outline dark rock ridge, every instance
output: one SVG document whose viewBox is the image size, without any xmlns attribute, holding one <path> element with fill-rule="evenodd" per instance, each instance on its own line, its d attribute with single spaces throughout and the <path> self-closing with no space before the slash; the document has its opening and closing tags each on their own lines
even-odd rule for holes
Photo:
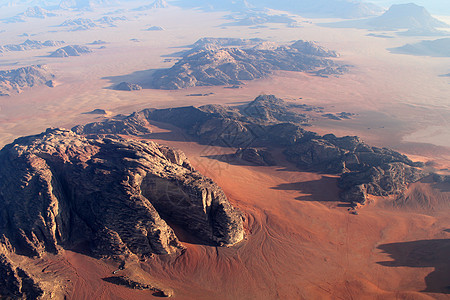
<svg viewBox="0 0 450 300">
<path fill-rule="evenodd" d="M 82 113 L 85 114 L 91 114 L 98 115 L 96 114 L 101 115 L 106 115 L 107 113 L 107 111 L 103 109 L 96 109 L 92 110 L 93 111 Z"/>
<path fill-rule="evenodd" d="M 93 137 L 85 138 L 71 131 L 60 129 L 49 129 L 42 134 L 20 138 L 0 150 L 0 234 L 16 253 L 33 257 L 41 255 L 45 252 L 58 253 L 61 247 L 68 249 L 80 249 L 97 256 L 127 256 L 133 254 L 140 256 L 177 253 L 183 247 L 172 229 L 165 220 L 182 228 L 202 242 L 213 245 L 233 245 L 243 239 L 243 224 L 241 214 L 231 206 L 222 190 L 211 180 L 196 172 L 182 152 L 155 143 L 120 138 L 116 136 Z"/>
<path fill-rule="evenodd" d="M 276 165 L 275 161 L 272 155 L 269 151 L 261 149 L 253 148 L 239 148 L 234 155 L 236 159 L 237 158 L 258 166 L 271 166 Z"/>
<path fill-rule="evenodd" d="M 51 57 L 62 57 L 79 56 L 86 53 L 90 53 L 92 52 L 88 47 L 79 45 L 69 45 L 62 48 L 60 48 L 55 51 L 48 56 Z"/>
<path fill-rule="evenodd" d="M 404 155 L 390 149 L 373 147 L 366 144 L 358 137 L 348 136 L 339 138 L 331 134 L 322 136 L 303 129 L 301 124 L 309 120 L 305 115 L 293 112 L 292 108 L 306 109 L 304 105 L 292 105 L 272 95 L 262 95 L 246 105 L 231 107 L 216 105 L 206 105 L 199 107 L 183 107 L 164 109 L 147 109 L 121 119 L 115 119 L 74 127 L 75 132 L 86 134 L 96 133 L 96 128 L 100 129 L 99 134 L 113 122 L 120 122 L 115 127 L 126 134 L 149 135 L 146 121 L 154 121 L 168 123 L 181 128 L 204 144 L 239 148 L 234 156 L 257 165 L 270 165 L 274 163 L 273 159 L 262 150 L 257 149 L 263 147 L 282 147 L 287 159 L 301 168 L 324 173 L 341 174 L 339 184 L 342 190 L 341 198 L 345 201 L 363 203 L 367 201 L 367 194 L 381 196 L 401 194 L 409 184 L 427 176 L 421 169 L 424 165 L 412 161 Z M 146 129 L 140 131 L 141 126 Z"/>
<path fill-rule="evenodd" d="M 193 49 L 200 49 L 189 51 L 170 69 L 158 70 L 153 77 L 153 87 L 161 89 L 178 89 L 196 86 L 233 85 L 242 85 L 243 81 L 263 78 L 278 70 L 315 73 L 322 70 L 328 74 L 342 74 L 345 69 L 331 58 L 339 56 L 333 51 L 327 50 L 313 42 L 297 41 L 289 45 L 279 45 L 267 47 L 267 43 L 262 42 L 250 48 L 246 46 L 253 44 L 253 40 L 244 41 L 237 39 L 211 39 L 201 40 L 193 45 Z M 234 46 L 240 42 L 245 46 Z"/>
<path fill-rule="evenodd" d="M 37 283 L 31 278 L 29 274 L 19 267 L 15 267 L 11 261 L 3 254 L 0 254 L 0 299 L 37 299 L 41 297 L 44 293 Z"/>
<path fill-rule="evenodd" d="M 128 91 L 132 91 L 141 90 L 142 88 L 140 85 L 132 83 L 124 82 L 122 82 L 118 84 L 114 87 L 115 90 Z"/>
<path fill-rule="evenodd" d="M 31 66 L 15 69 L 3 71 L 0 71 L 0 96 L 8 96 L 15 93 L 20 93 L 24 89 L 42 85 L 46 84 L 50 87 L 50 81 L 52 81 L 55 77 L 46 66 L 42 65 L 34 65 L 36 66 Z"/>
<path fill-rule="evenodd" d="M 0 53 L 12 51 L 24 51 L 34 49 L 40 49 L 48 47 L 55 47 L 63 45 L 66 42 L 62 41 L 53 41 L 49 40 L 44 42 L 33 40 L 27 39 L 27 40 L 20 44 L 10 44 L 2 46 L 0 46 Z"/>
<path fill-rule="evenodd" d="M 111 134 L 134 135 L 144 135 L 152 133 L 147 127 L 148 123 L 147 119 L 140 113 L 134 113 L 129 116 L 125 117 L 120 115 L 113 118 L 102 121 L 90 123 L 85 125 L 78 125 L 72 128 L 72 132 L 73 131 L 78 134 Z"/>
</svg>

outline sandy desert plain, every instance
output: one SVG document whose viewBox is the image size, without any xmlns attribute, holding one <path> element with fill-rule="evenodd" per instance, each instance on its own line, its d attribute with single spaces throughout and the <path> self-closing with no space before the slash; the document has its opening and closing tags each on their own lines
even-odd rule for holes
<svg viewBox="0 0 450 300">
<path fill-rule="evenodd" d="M 320 134 L 357 135 L 371 145 L 391 148 L 423 162 L 443 174 L 450 174 L 450 77 L 438 76 L 450 72 L 450 58 L 394 54 L 385 49 L 419 41 L 417 37 L 382 38 L 367 36 L 368 30 L 327 28 L 316 25 L 334 20 L 297 18 L 302 28 L 288 28 L 283 24 L 270 24 L 265 28 L 250 28 L 246 26 L 223 26 L 225 13 L 183 9 L 171 7 L 126 15 L 131 20 L 118 22 L 116 27 L 97 28 L 85 31 L 65 32 L 54 26 L 63 22 L 68 15 L 22 23 L 2 24 L 1 40 L 10 43 L 23 43 L 22 33 L 34 34 L 33 40 L 63 40 L 68 44 L 85 44 L 98 40 L 108 41 L 104 49 L 90 45 L 93 52 L 78 57 L 60 58 L 45 57 L 53 48 L 3 53 L 0 59 L 1 70 L 34 64 L 47 64 L 56 75 L 54 88 L 43 86 L 25 90 L 19 94 L 0 98 L 0 143 L 2 147 L 20 136 L 40 133 L 49 127 L 70 128 L 75 125 L 101 120 L 102 116 L 83 114 L 94 109 L 104 109 L 111 115 L 127 114 L 146 108 L 163 108 L 214 103 L 228 105 L 243 104 L 262 94 L 272 94 L 288 101 L 324 107 L 327 112 L 350 112 L 358 115 L 349 120 L 330 120 L 313 113 L 314 121 L 308 129 Z M 371 197 L 369 203 L 358 210 L 358 215 L 349 214 L 347 206 L 339 200 L 336 176 L 303 171 L 280 157 L 278 166 L 255 166 L 229 163 L 211 158 L 211 155 L 234 153 L 234 149 L 201 145 L 177 128 L 168 126 L 161 127 L 151 124 L 154 134 L 148 137 L 154 141 L 183 150 L 197 170 L 214 180 L 224 191 L 232 204 L 243 212 L 245 217 L 246 240 L 232 247 L 222 248 L 198 244 L 176 232 L 187 249 L 182 256 L 159 256 L 143 261 L 130 262 L 122 272 L 172 290 L 176 299 L 450 299 L 450 185 L 424 180 L 410 185 L 407 193 L 416 200 L 397 207 L 389 197 Z M 300 39 L 312 40 L 341 54 L 339 60 L 352 66 L 346 75 L 324 78 L 303 73 L 280 71 L 267 78 L 249 82 L 239 89 L 226 89 L 221 86 L 170 90 L 146 89 L 153 70 L 170 67 L 174 62 L 163 62 L 183 46 L 192 44 L 201 37 L 261 38 L 282 43 Z M 118 267 L 115 261 L 99 260 L 68 250 L 58 256 L 49 254 L 38 260 L 15 256 L 45 287 L 53 286 L 55 298 L 82 299 L 149 299 L 153 297 L 150 291 L 133 290 L 103 281 Z M 110 87 L 122 81 L 136 82 L 144 86 L 143 90 L 130 92 L 114 90 Z M 83 12 L 83 17 L 98 18 L 103 11 Z M 165 31 L 144 31 L 150 24 L 164 27 Z M 186 97 L 197 93 L 214 93 L 203 97 Z"/>
</svg>

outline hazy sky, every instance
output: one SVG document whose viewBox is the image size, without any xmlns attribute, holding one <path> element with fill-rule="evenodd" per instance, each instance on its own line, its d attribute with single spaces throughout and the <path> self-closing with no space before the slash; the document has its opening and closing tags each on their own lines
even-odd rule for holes
<svg viewBox="0 0 450 300">
<path fill-rule="evenodd" d="M 369 1 L 379 5 L 382 6 L 388 7 L 393 4 L 414 3 L 423 6 L 433 14 L 440 15 L 450 15 L 450 0 L 409 0 L 411 1 L 406 0 L 402 1 L 396 0 L 369 0 Z"/>
</svg>

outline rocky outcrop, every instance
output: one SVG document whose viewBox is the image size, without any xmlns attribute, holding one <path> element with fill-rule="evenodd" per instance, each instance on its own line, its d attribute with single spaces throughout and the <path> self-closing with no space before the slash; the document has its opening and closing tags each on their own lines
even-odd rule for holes
<svg viewBox="0 0 450 300">
<path fill-rule="evenodd" d="M 393 163 L 388 163 L 366 168 L 364 171 L 343 173 L 339 181 L 339 185 L 343 191 L 341 195 L 342 198 L 350 202 L 365 204 L 368 194 L 379 196 L 400 195 L 405 192 L 409 184 L 417 181 L 425 177 L 425 173 L 421 170 L 415 167 L 410 166 L 400 162 Z"/>
<path fill-rule="evenodd" d="M 359 138 L 355 136 L 349 136 L 338 138 L 331 134 L 320 137 L 320 136 L 310 139 L 304 139 L 299 143 L 287 148 L 285 152 L 289 160 L 304 168 L 309 168 L 330 173 L 341 173 L 349 171 L 358 171 L 362 168 L 396 162 L 400 162 L 410 166 L 420 166 L 420 163 L 416 164 L 414 163 L 404 155 L 389 149 L 383 148 L 372 147 L 366 144 Z"/>
<path fill-rule="evenodd" d="M 239 148 L 234 155 L 236 159 L 237 158 L 258 166 L 271 166 L 276 165 L 275 161 L 272 155 L 269 151 L 255 148 Z"/>
<path fill-rule="evenodd" d="M 58 49 L 49 55 L 49 57 L 62 57 L 79 56 L 86 53 L 90 53 L 92 52 L 89 48 L 85 46 L 75 45 L 69 45 Z"/>
<path fill-rule="evenodd" d="M 128 91 L 134 91 L 141 90 L 142 88 L 140 85 L 132 83 L 124 82 L 122 82 L 113 87 L 115 90 Z"/>
<path fill-rule="evenodd" d="M 314 42 L 308 41 L 299 40 L 295 42 L 290 46 L 290 47 L 294 48 L 305 54 L 314 56 L 323 57 L 338 57 L 338 55 L 335 51 L 326 49 L 323 47 Z"/>
<path fill-rule="evenodd" d="M 136 135 L 144 135 L 152 132 L 147 128 L 148 123 L 141 113 L 134 113 L 129 116 L 125 117 L 120 115 L 113 118 L 98 122 L 91 123 L 84 125 L 78 125 L 72 128 L 72 131 L 79 134 L 111 134 Z"/>
<path fill-rule="evenodd" d="M 11 261 L 3 254 L 0 254 L 0 299 L 41 299 L 44 293 L 37 283 L 31 278 L 29 274 L 19 267 L 15 267 Z"/>
<path fill-rule="evenodd" d="M 48 47 L 55 47 L 60 46 L 65 43 L 63 42 L 65 41 L 56 41 L 48 40 L 43 42 L 34 40 L 27 39 L 27 40 L 20 44 L 10 44 L 2 46 L 0 46 L 0 53 L 12 51 L 24 51 L 34 49 L 40 49 Z"/>
<path fill-rule="evenodd" d="M 0 214 L 0 236 L 4 235 L 17 253 L 29 256 L 40 256 L 45 252 L 58 253 L 61 246 L 68 249 L 80 247 L 96 256 L 102 256 L 167 254 L 174 253 L 183 248 L 172 229 L 166 222 L 180 226 L 200 241 L 214 245 L 231 245 L 243 240 L 243 227 L 241 214 L 231 206 L 222 190 L 212 181 L 194 170 L 184 155 L 176 150 L 149 142 L 122 139 L 115 136 L 85 138 L 71 131 L 60 129 L 50 129 L 42 134 L 18 139 L 0 151 Z"/>
<path fill-rule="evenodd" d="M 302 125 L 309 121 L 306 115 L 295 112 L 293 109 L 312 110 L 322 113 L 324 108 L 286 102 L 272 95 L 262 95 L 247 104 L 233 107 L 217 105 L 206 105 L 198 107 L 183 107 L 164 109 L 145 109 L 139 113 L 141 120 L 169 123 L 181 128 L 204 144 L 239 148 L 233 156 L 256 165 L 271 165 L 275 163 L 267 152 L 260 148 L 281 147 L 286 158 L 300 168 L 324 173 L 341 175 L 340 183 L 342 200 L 350 202 L 365 203 L 368 194 L 382 196 L 402 193 L 409 184 L 427 176 L 422 170 L 423 164 L 414 162 L 404 155 L 389 149 L 369 146 L 356 136 L 337 137 L 332 134 L 322 136 L 304 129 Z M 96 127 L 106 126 L 111 120 L 99 123 L 86 124 L 86 128 L 93 128 L 88 132 L 79 126 L 75 131 L 81 133 L 96 133 Z M 129 134 L 143 135 L 147 133 L 136 127 L 123 124 L 124 128 L 130 129 Z M 332 115 L 347 119 L 351 114 L 346 112 Z M 135 115 L 127 117 L 133 119 Z"/>
<path fill-rule="evenodd" d="M 178 89 L 196 86 L 235 85 L 243 84 L 243 81 L 266 77 L 274 71 L 279 70 L 303 72 L 317 72 L 325 68 L 330 75 L 336 69 L 336 74 L 340 74 L 344 69 L 337 69 L 338 63 L 328 58 L 337 56 L 336 52 L 327 50 L 311 42 L 298 41 L 291 44 L 269 49 L 257 45 L 252 48 L 234 46 L 239 41 L 246 46 L 254 41 L 230 40 L 210 39 L 212 43 L 207 43 L 208 39 L 195 43 L 192 51 L 188 51 L 173 67 L 155 72 L 153 79 L 154 88 L 165 89 Z M 231 45 L 232 47 L 223 45 Z"/>
<path fill-rule="evenodd" d="M 93 110 L 88 112 L 82 113 L 85 114 L 101 115 L 106 115 L 108 112 L 106 110 L 102 109 L 95 109 Z"/>
<path fill-rule="evenodd" d="M 46 84 L 49 86 L 50 83 L 55 77 L 46 66 L 42 65 L 34 65 L 36 66 L 21 67 L 21 68 L 4 71 L 0 71 L 0 96 L 9 96 L 9 95 L 22 92 L 23 89 L 30 88 Z"/>
</svg>

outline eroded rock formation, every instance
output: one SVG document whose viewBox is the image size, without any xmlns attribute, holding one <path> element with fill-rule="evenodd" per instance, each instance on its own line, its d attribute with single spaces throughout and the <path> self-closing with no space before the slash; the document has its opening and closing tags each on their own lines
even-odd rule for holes
<svg viewBox="0 0 450 300">
<path fill-rule="evenodd" d="M 22 92 L 23 89 L 42 85 L 46 84 L 51 87 L 52 81 L 55 77 L 46 66 L 42 65 L 33 65 L 35 66 L 21 67 L 21 68 L 3 71 L 0 71 L 0 96 L 9 96 L 9 95 Z"/>
<path fill-rule="evenodd" d="M 173 67 L 155 72 L 153 79 L 154 88 L 165 89 L 178 89 L 196 86 L 235 85 L 240 85 L 246 80 L 252 80 L 265 77 L 277 70 L 331 74 L 341 74 L 345 71 L 345 67 L 330 59 L 339 56 L 333 51 L 327 50 L 313 43 L 300 40 L 290 45 L 280 45 L 268 47 L 261 43 L 249 48 L 248 46 L 254 44 L 255 40 L 227 39 L 214 39 L 210 38 L 201 40 L 194 44 L 192 50 L 187 52 Z"/>
<path fill-rule="evenodd" d="M 217 105 L 206 105 L 198 107 L 183 107 L 164 109 L 146 109 L 121 120 L 114 119 L 73 128 L 78 133 L 106 133 L 103 129 L 113 122 L 120 122 L 121 131 L 126 134 L 144 135 L 149 133 L 144 121 L 154 121 L 168 123 L 181 128 L 205 144 L 239 148 L 234 156 L 256 165 L 271 165 L 273 161 L 263 148 L 271 147 L 282 148 L 287 159 L 302 169 L 332 174 L 340 174 L 341 197 L 343 201 L 362 203 L 366 202 L 368 194 L 380 196 L 399 194 L 405 191 L 408 185 L 426 176 L 422 170 L 423 164 L 414 162 L 404 155 L 390 149 L 373 147 L 363 142 L 360 138 L 353 136 L 337 137 L 332 134 L 321 136 L 313 132 L 305 130 L 302 125 L 310 120 L 306 115 L 295 112 L 293 108 L 305 109 L 305 105 L 289 103 L 272 95 L 261 95 L 248 104 L 232 107 Z M 140 130 L 135 124 L 138 115 L 145 130 Z"/>
<path fill-rule="evenodd" d="M 222 190 L 214 182 L 195 171 L 182 152 L 150 142 L 122 139 L 115 136 L 85 138 L 71 131 L 60 129 L 50 129 L 39 135 L 20 138 L 0 151 L 0 236 L 4 236 L 16 253 L 34 257 L 41 255 L 45 252 L 58 253 L 62 247 L 70 249 L 79 247 L 98 256 L 169 254 L 174 253 L 183 248 L 172 229 L 166 222 L 178 225 L 204 243 L 215 245 L 231 245 L 243 240 L 243 226 L 241 214 L 231 206 Z"/>
</svg>

